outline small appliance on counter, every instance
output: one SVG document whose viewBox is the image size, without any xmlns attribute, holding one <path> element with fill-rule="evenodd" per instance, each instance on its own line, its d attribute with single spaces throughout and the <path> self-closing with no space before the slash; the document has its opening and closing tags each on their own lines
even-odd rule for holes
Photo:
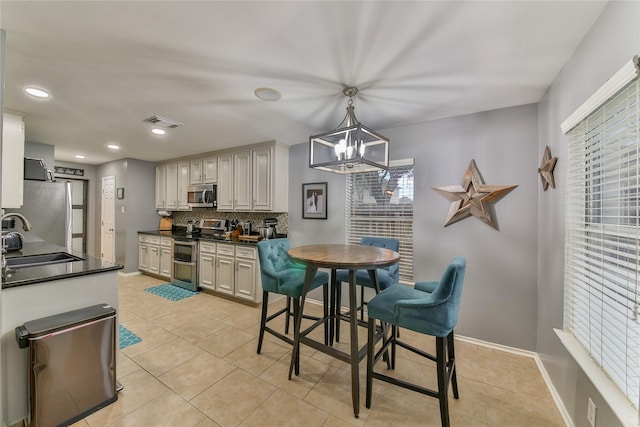
<svg viewBox="0 0 640 427">
<path fill-rule="evenodd" d="M 224 235 L 227 230 L 227 219 L 201 219 L 199 227 L 201 230 L 201 235 L 204 237 L 210 237 L 219 239 L 223 239 Z"/>
<path fill-rule="evenodd" d="M 247 221 L 248 222 L 244 222 L 240 225 L 242 225 L 243 235 L 251 235 L 253 230 L 252 229 L 252 223 Z"/>
<path fill-rule="evenodd" d="M 24 237 L 21 233 L 17 232 L 9 232 L 4 235 L 3 241 L 4 243 L 4 249 L 7 251 L 17 251 L 21 250 L 23 245 Z"/>
<path fill-rule="evenodd" d="M 171 217 L 170 219 L 171 212 L 165 211 L 158 211 L 158 215 L 162 216 L 159 226 L 159 231 L 171 231 L 173 226 L 172 221 Z"/>
<path fill-rule="evenodd" d="M 277 237 L 276 226 L 278 222 L 277 218 L 265 218 L 263 221 L 264 226 L 259 229 L 261 238 L 266 240 Z"/>
</svg>

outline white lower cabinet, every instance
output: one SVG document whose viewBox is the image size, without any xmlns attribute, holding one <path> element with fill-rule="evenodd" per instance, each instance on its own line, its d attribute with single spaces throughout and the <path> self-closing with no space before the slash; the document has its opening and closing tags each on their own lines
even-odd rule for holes
<svg viewBox="0 0 640 427">
<path fill-rule="evenodd" d="M 216 243 L 200 241 L 199 256 L 199 283 L 200 287 L 252 302 L 259 302 L 262 293 L 257 291 L 257 287 L 260 286 L 259 279 L 256 275 L 258 269 L 257 252 L 255 247 L 222 243 Z"/>
<path fill-rule="evenodd" d="M 141 234 L 139 237 L 139 270 L 143 272 L 169 279 L 171 278 L 172 255 L 172 247 L 173 239 L 169 237 L 164 237 Z"/>
</svg>

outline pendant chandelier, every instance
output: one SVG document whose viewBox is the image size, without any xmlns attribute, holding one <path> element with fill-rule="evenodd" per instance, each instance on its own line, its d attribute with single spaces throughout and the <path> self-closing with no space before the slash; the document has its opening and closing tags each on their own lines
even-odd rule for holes
<svg viewBox="0 0 640 427">
<path fill-rule="evenodd" d="M 345 117 L 335 130 L 324 133 L 310 136 L 310 167 L 320 170 L 342 174 L 355 173 L 377 170 L 388 170 L 389 158 L 389 140 L 385 137 L 361 124 L 355 116 L 352 97 L 357 94 L 358 89 L 354 87 L 347 87 L 342 91 L 349 99 L 347 103 L 347 112 Z"/>
</svg>

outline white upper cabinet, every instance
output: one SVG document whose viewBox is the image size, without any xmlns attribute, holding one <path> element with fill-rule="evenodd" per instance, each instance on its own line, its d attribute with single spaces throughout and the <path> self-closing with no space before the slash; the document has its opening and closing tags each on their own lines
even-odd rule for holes
<svg viewBox="0 0 640 427">
<path fill-rule="evenodd" d="M 217 210 L 247 212 L 251 211 L 272 212 L 288 212 L 288 147 L 274 142 L 246 146 L 236 150 L 229 150 L 206 154 L 199 158 L 181 160 L 177 162 L 157 165 L 156 188 L 156 208 L 161 209 L 182 210 L 190 208 L 181 200 L 182 194 L 186 193 L 184 172 L 188 169 L 188 184 L 217 184 Z"/>
<path fill-rule="evenodd" d="M 203 159 L 203 172 L 204 176 L 203 179 L 204 183 L 217 183 L 218 179 L 218 171 L 217 169 L 218 165 L 218 161 L 217 156 L 208 156 Z"/>
<path fill-rule="evenodd" d="M 25 130 L 22 117 L 14 114 L 3 113 L 2 164 L 2 208 L 21 208 L 23 201 L 24 153 Z"/>
<path fill-rule="evenodd" d="M 188 187 L 190 180 L 190 161 L 180 161 L 177 165 L 178 170 L 177 173 L 177 210 L 191 210 L 190 206 L 188 204 Z"/>
<path fill-rule="evenodd" d="M 166 200 L 166 164 L 160 164 L 156 166 L 156 183 L 155 181 L 156 189 L 156 209 L 166 209 L 167 205 Z"/>
<path fill-rule="evenodd" d="M 203 184 L 203 161 L 201 157 L 197 159 L 190 159 L 190 185 Z"/>
</svg>

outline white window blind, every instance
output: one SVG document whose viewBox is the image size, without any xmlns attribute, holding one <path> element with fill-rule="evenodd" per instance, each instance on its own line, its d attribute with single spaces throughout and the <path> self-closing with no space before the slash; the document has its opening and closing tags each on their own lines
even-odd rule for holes
<svg viewBox="0 0 640 427">
<path fill-rule="evenodd" d="M 352 174 L 347 177 L 346 206 L 346 244 L 359 244 L 362 237 L 368 236 L 397 238 L 400 243 L 400 281 L 413 282 L 413 210 L 414 188 L 413 161 L 411 165 L 390 167 L 387 171 L 375 171 Z"/>
<path fill-rule="evenodd" d="M 640 125 L 639 86 L 637 77 L 567 133 L 568 141 L 568 161 L 566 221 L 564 329 L 573 334 L 594 360 L 637 408 L 639 396 L 640 352 L 640 325 L 638 319 L 638 297 L 640 237 L 639 217 L 640 211 L 639 195 L 640 183 L 639 131 Z"/>
</svg>

